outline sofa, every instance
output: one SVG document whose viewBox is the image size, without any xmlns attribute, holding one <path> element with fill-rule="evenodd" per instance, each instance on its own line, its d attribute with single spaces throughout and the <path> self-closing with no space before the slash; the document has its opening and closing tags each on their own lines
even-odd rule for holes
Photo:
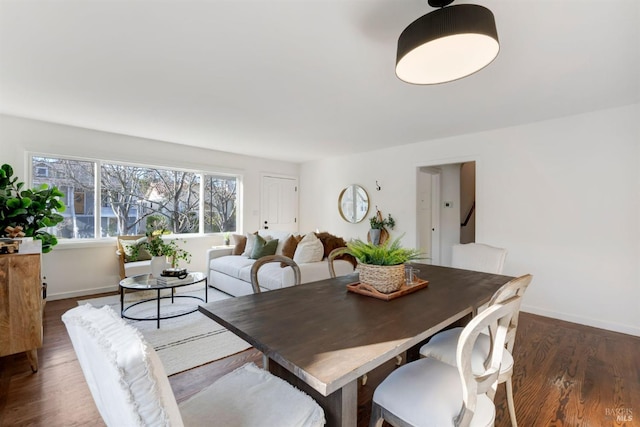
<svg viewBox="0 0 640 427">
<path fill-rule="evenodd" d="M 301 284 L 327 279 L 330 275 L 327 257 L 332 250 L 347 245 L 343 239 L 326 232 L 301 235 L 269 230 L 261 230 L 243 235 L 233 235 L 235 245 L 230 247 L 217 247 L 207 250 L 208 285 L 236 297 L 253 293 L 251 282 L 251 268 L 254 262 L 262 256 L 271 255 L 283 255 L 293 259 L 299 266 L 301 274 Z M 264 264 L 258 271 L 258 280 L 262 292 L 293 286 L 295 282 L 293 268 L 277 262 Z M 353 273 L 356 260 L 348 255 L 342 255 L 333 260 L 336 277 Z M 268 251 L 261 251 L 261 248 L 270 247 Z"/>
</svg>

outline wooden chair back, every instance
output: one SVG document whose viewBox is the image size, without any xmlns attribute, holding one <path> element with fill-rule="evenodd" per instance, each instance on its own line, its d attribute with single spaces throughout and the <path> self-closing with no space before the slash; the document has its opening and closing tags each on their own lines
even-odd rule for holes
<svg viewBox="0 0 640 427">
<path fill-rule="evenodd" d="M 495 292 L 490 301 L 489 306 L 502 303 L 515 296 L 522 297 L 532 280 L 533 277 L 530 273 L 511 280 L 505 284 Z M 517 330 L 520 307 L 518 302 L 517 310 L 512 318 L 508 330 L 506 344 L 507 349 L 512 353 L 514 345 Z"/>
<path fill-rule="evenodd" d="M 116 253 L 118 257 L 120 280 L 126 278 L 125 269 L 125 263 L 127 262 L 125 256 L 125 250 L 121 242 L 122 240 L 129 241 L 133 241 L 141 239 L 145 235 L 120 235 L 116 237 L 117 247 L 117 251 Z"/>
<path fill-rule="evenodd" d="M 451 267 L 496 274 L 502 274 L 507 253 L 507 250 L 480 243 L 470 243 L 466 244 L 457 244 L 452 247 L 452 258 Z"/>
<path fill-rule="evenodd" d="M 281 255 L 268 255 L 260 258 L 253 263 L 251 270 L 251 282 L 253 289 L 254 295 L 261 292 L 259 284 L 258 276 L 258 272 L 260 268 L 264 265 L 268 263 L 275 262 L 280 262 L 292 267 L 294 274 L 295 281 L 294 285 L 299 285 L 301 282 L 301 272 L 299 267 L 296 262 L 292 259 L 288 257 Z"/>
<path fill-rule="evenodd" d="M 508 330 L 512 319 L 517 313 L 521 300 L 521 296 L 513 296 L 508 300 L 492 305 L 472 319 L 470 323 L 464 328 L 459 338 L 456 355 L 457 364 L 463 387 L 463 406 L 455 422 L 455 426 L 468 426 L 473 417 L 477 402 L 478 395 L 495 393 L 507 337 Z M 491 341 L 490 351 L 485 363 L 484 372 L 478 373 L 472 365 L 472 356 L 475 344 L 481 332 L 489 328 L 491 332 Z"/>
</svg>

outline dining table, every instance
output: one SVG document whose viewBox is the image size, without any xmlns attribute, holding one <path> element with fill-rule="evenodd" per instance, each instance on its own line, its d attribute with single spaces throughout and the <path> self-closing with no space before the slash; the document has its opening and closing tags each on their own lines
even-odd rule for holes
<svg viewBox="0 0 640 427">
<path fill-rule="evenodd" d="M 357 273 L 281 289 L 202 304 L 198 310 L 249 343 L 266 356 L 269 371 L 304 391 L 317 401 L 324 410 L 328 426 L 357 426 L 358 378 L 399 355 L 406 354 L 409 360 L 417 358 L 420 346 L 436 333 L 452 325 L 465 325 L 480 306 L 488 302 L 493 294 L 513 277 L 447 267 L 416 263 L 412 265 L 419 271 L 418 277 L 429 282 L 427 286 L 394 299 L 386 300 L 350 291 L 346 286 L 359 282 Z"/>
</svg>

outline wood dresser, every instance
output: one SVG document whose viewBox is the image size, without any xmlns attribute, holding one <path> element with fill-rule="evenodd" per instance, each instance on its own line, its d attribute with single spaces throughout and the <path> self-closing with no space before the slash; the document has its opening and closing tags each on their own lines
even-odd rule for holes
<svg viewBox="0 0 640 427">
<path fill-rule="evenodd" d="M 41 254 L 18 254 L 0 255 L 0 357 L 25 351 L 33 372 L 38 370 L 37 348 L 42 347 L 43 335 L 42 319 L 43 311 L 43 298 L 40 265 Z"/>
</svg>

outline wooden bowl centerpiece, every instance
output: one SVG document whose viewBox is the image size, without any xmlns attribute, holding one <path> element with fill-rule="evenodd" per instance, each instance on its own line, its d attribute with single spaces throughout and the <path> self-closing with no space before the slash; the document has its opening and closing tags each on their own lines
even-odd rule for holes
<svg viewBox="0 0 640 427">
<path fill-rule="evenodd" d="M 357 259 L 358 263 L 356 270 L 359 274 L 360 282 L 371 286 L 378 291 L 384 293 L 390 293 L 398 290 L 403 284 L 405 280 L 404 268 L 404 264 L 409 261 L 422 258 L 421 253 L 418 249 L 402 248 L 400 242 L 402 235 L 393 241 L 389 240 L 379 245 L 365 242 L 359 239 L 349 242 L 343 252 L 352 255 Z"/>
</svg>

